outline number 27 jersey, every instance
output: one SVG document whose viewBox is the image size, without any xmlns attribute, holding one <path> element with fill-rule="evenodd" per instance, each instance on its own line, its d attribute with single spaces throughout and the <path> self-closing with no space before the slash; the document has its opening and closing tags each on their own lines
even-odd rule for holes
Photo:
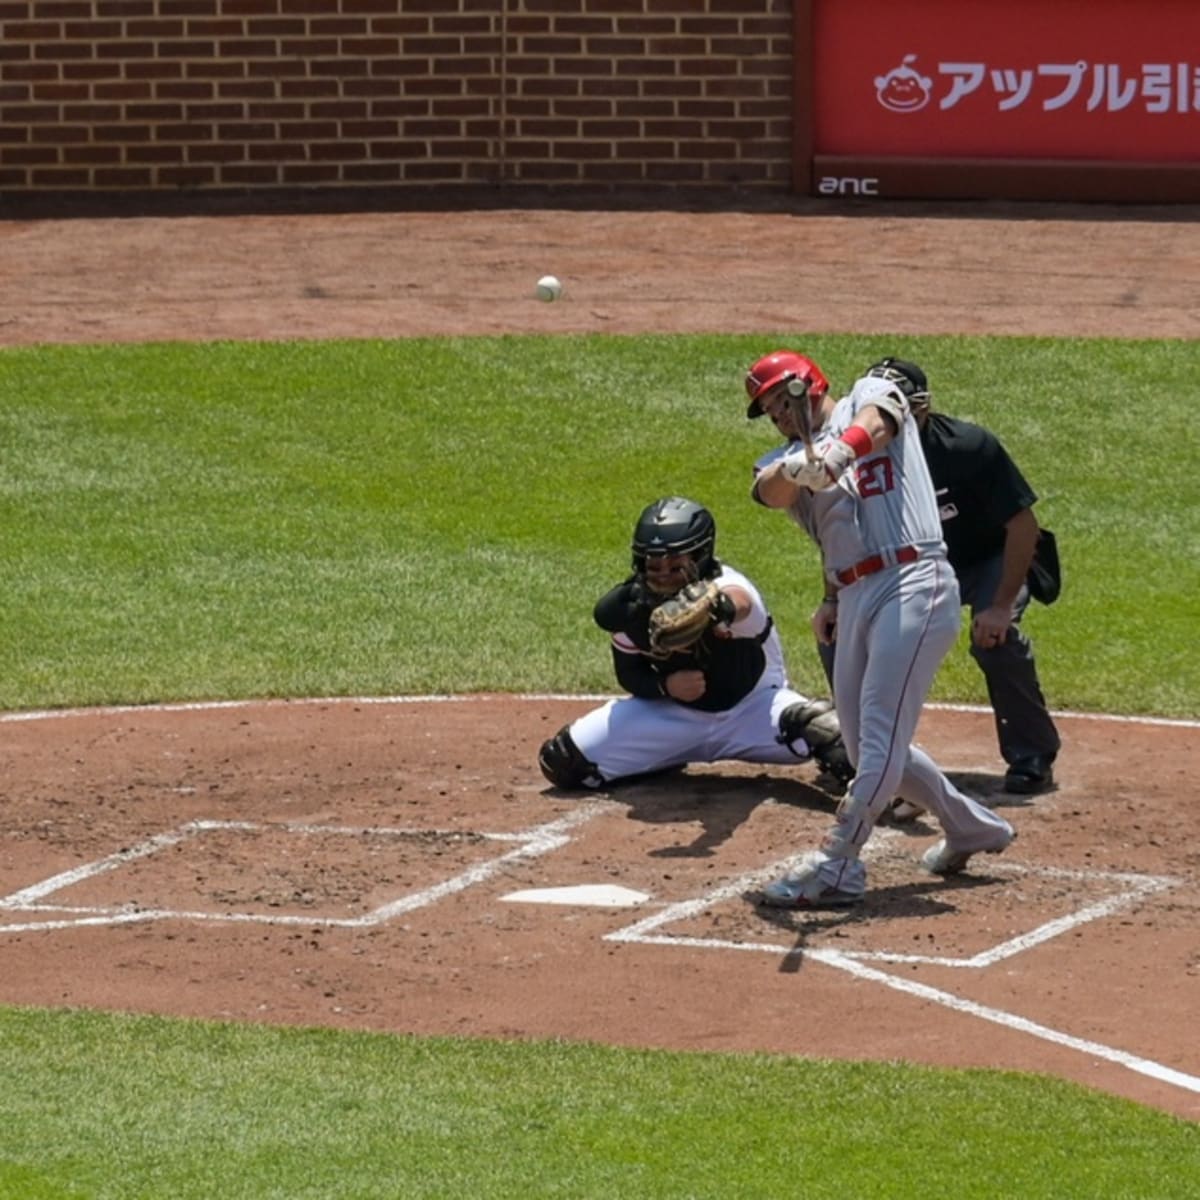
<svg viewBox="0 0 1200 1200">
<path fill-rule="evenodd" d="M 935 493 L 920 444 L 917 424 L 906 406 L 898 434 L 881 449 L 873 451 L 853 462 L 833 487 L 814 494 L 803 490 L 790 515 L 820 543 L 825 570 L 838 571 L 882 552 L 913 545 L 925 553 L 945 550 Z M 860 410 L 871 401 L 862 397 L 858 385 L 838 402 L 816 441 L 818 449 L 838 437 L 853 423 Z M 779 447 L 755 463 L 758 472 L 792 447 Z"/>
</svg>

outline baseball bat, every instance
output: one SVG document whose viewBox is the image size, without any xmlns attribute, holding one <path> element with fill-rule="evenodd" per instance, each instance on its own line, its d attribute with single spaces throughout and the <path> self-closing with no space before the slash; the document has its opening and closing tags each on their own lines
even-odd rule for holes
<svg viewBox="0 0 1200 1200">
<path fill-rule="evenodd" d="M 786 391 L 789 410 L 799 430 L 799 435 L 805 450 L 807 461 L 812 462 L 815 458 L 812 425 L 812 411 L 809 399 L 809 387 L 805 380 L 795 377 L 786 384 Z"/>
</svg>

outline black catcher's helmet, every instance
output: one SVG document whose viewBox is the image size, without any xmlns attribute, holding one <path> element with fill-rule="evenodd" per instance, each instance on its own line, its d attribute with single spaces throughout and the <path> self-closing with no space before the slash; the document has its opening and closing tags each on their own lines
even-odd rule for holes
<svg viewBox="0 0 1200 1200">
<path fill-rule="evenodd" d="M 873 365 L 867 372 L 867 376 L 881 378 L 896 384 L 910 401 L 917 406 L 928 405 L 930 396 L 926 375 L 920 367 L 913 363 L 892 357 L 886 357 Z"/>
<path fill-rule="evenodd" d="M 716 530 L 714 518 L 707 508 L 693 501 L 680 497 L 668 497 L 656 501 L 642 511 L 635 528 L 632 541 L 633 568 L 640 574 L 645 574 L 646 557 L 656 555 L 689 555 L 694 560 L 698 577 L 705 578 L 713 568 Z"/>
</svg>

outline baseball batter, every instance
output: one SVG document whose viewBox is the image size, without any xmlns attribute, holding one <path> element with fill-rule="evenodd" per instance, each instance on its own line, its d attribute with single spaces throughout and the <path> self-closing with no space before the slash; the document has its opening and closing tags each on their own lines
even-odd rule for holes
<svg viewBox="0 0 1200 1200">
<path fill-rule="evenodd" d="M 746 376 L 750 418 L 768 414 L 787 441 L 756 461 L 752 496 L 767 507 L 783 509 L 815 540 L 821 553 L 825 591 L 812 621 L 819 642 L 838 641 L 833 684 L 843 736 L 856 771 L 828 836 L 787 874 L 764 889 L 763 901 L 784 908 L 827 907 L 856 903 L 865 894 L 866 870 L 858 855 L 882 813 L 897 794 L 929 811 L 941 825 L 944 837 L 923 856 L 924 867 L 945 876 L 962 871 L 974 853 L 1004 851 L 1015 835 L 1010 824 L 955 788 L 928 755 L 911 744 L 935 670 L 956 640 L 961 615 L 958 585 L 946 557 L 935 496 L 905 393 L 892 381 L 876 377 L 860 378 L 848 396 L 835 403 L 826 378 L 811 358 L 779 350 L 755 362 Z"/>
<path fill-rule="evenodd" d="M 822 768 L 844 783 L 852 774 L 831 702 L 806 698 L 789 686 L 779 636 L 757 588 L 745 575 L 715 558 L 716 523 L 708 509 L 683 497 L 667 497 L 650 504 L 639 516 L 632 539 L 633 573 L 597 601 L 593 619 L 611 635 L 611 654 L 617 680 L 627 695 L 609 701 L 561 729 L 540 747 L 539 765 L 546 778 L 560 789 L 598 788 L 633 777 L 694 763 L 730 760 L 793 765 L 815 758 Z M 665 650 L 656 639 L 656 615 L 685 590 L 703 593 L 701 618 L 690 645 Z M 714 585 L 706 589 L 687 588 L 701 579 Z"/>
<path fill-rule="evenodd" d="M 1053 765 L 1062 743 L 1042 690 L 1032 642 L 1020 624 L 1031 599 L 1045 600 L 1046 592 L 1034 567 L 1052 534 L 1042 529 L 1032 509 L 1038 497 L 998 437 L 984 427 L 934 411 L 926 374 L 917 364 L 889 356 L 872 365 L 866 373 L 892 379 L 906 395 L 919 431 L 921 445 L 938 500 L 942 532 L 963 602 L 971 611 L 970 654 L 983 673 L 993 711 L 1000 752 L 1007 765 L 1004 786 L 1006 792 L 1033 795 L 1054 787 Z M 835 643 L 818 645 L 821 662 L 832 687 Z M 1052 562 L 1040 561 L 1055 586 L 1062 584 L 1055 551 Z"/>
</svg>

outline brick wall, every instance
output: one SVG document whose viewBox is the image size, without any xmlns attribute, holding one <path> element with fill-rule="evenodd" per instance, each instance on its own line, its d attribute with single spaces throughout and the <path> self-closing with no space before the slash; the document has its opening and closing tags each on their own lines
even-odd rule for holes
<svg viewBox="0 0 1200 1200">
<path fill-rule="evenodd" d="M 6 194 L 201 190 L 505 185 L 617 187 L 739 187 L 787 192 L 791 181 L 793 0 L 31 0 L 0 0 L 0 191 Z"/>
</svg>

